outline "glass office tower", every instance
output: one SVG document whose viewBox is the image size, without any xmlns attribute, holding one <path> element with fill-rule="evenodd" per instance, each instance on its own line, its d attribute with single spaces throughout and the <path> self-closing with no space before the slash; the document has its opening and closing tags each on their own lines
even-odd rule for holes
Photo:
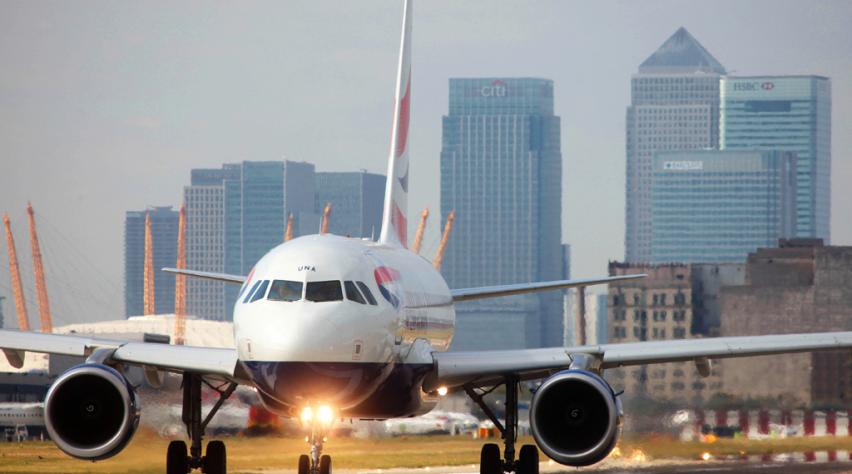
<svg viewBox="0 0 852 474">
<path fill-rule="evenodd" d="M 159 270 L 164 267 L 175 267 L 177 256 L 178 212 L 170 207 L 155 207 L 142 211 L 127 211 L 125 221 L 125 249 L 124 253 L 125 273 L 125 316 L 136 316 L 144 314 L 144 264 L 145 242 L 145 222 L 147 213 L 151 215 L 151 227 L 154 274 L 155 312 L 159 314 L 174 313 L 175 276 Z"/>
<path fill-rule="evenodd" d="M 651 201 L 652 159 L 655 152 L 660 151 L 719 148 L 719 80 L 726 70 L 686 29 L 680 28 L 655 52 L 643 62 L 631 80 L 631 105 L 627 108 L 626 125 L 626 169 L 625 258 L 627 262 L 650 262 L 652 232 Z"/>
<path fill-rule="evenodd" d="M 441 216 L 444 223 L 451 210 L 457 211 L 454 227 L 445 256 L 442 271 L 451 288 L 472 287 L 556 279 L 562 278 L 561 221 L 561 177 L 560 118 L 553 113 L 553 81 L 535 78 L 472 78 L 449 80 L 449 114 L 443 117 L 441 164 Z M 457 306 L 457 327 L 454 349 L 494 349 L 561 345 L 563 334 L 562 295 L 558 291 L 469 302 Z"/>
<path fill-rule="evenodd" d="M 386 181 L 386 176 L 361 171 L 359 172 L 319 172 L 315 174 L 316 184 L 316 213 L 321 214 L 326 203 L 331 203 L 332 211 L 329 223 L 329 232 L 333 234 L 361 238 L 377 238 L 381 230 L 381 222 Z"/>
<path fill-rule="evenodd" d="M 796 225 L 795 199 L 796 195 L 796 157 L 794 153 L 774 151 L 709 151 L 660 152 L 654 155 L 653 168 L 652 197 L 653 238 L 650 263 L 744 262 L 749 254 L 761 247 L 776 247 L 778 239 L 793 237 Z"/>
<path fill-rule="evenodd" d="M 765 149 L 791 151 L 797 154 L 796 236 L 823 238 L 827 244 L 830 240 L 831 108 L 831 84 L 828 78 L 817 76 L 757 76 L 753 77 L 726 77 L 721 80 L 721 146 L 725 149 Z"/>
</svg>

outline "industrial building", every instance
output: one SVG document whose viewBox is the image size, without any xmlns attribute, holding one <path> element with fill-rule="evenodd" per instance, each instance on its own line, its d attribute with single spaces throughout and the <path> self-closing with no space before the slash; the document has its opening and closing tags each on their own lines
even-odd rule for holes
<svg viewBox="0 0 852 474">
<path fill-rule="evenodd" d="M 722 335 L 738 336 L 780 333 L 798 333 L 852 330 L 852 246 L 826 246 L 818 239 L 782 240 L 778 248 L 762 248 L 749 255 L 745 268 L 744 285 L 722 287 L 720 295 Z M 803 405 L 821 407 L 847 408 L 852 398 L 852 360 L 848 351 L 776 355 L 724 363 L 723 380 L 726 392 L 741 398 L 769 397 L 783 400 L 794 406 Z"/>
<path fill-rule="evenodd" d="M 648 274 L 644 279 L 609 284 L 607 307 L 608 343 L 615 343 L 710 337 L 719 335 L 720 314 L 719 293 L 723 286 L 741 284 L 744 279 L 744 264 L 663 264 L 659 265 L 610 262 L 609 275 Z M 721 372 L 718 365 L 714 365 L 710 376 L 706 378 L 700 376 L 694 364 L 685 362 L 623 368 L 607 371 L 607 378 L 617 390 L 623 389 L 630 394 L 643 394 L 659 399 L 673 400 L 688 404 L 700 404 L 722 390 Z"/>
<path fill-rule="evenodd" d="M 551 80 L 535 78 L 469 78 L 449 80 L 449 114 L 443 117 L 441 163 L 441 214 L 443 222 L 455 209 L 455 233 L 447 248 L 442 272 L 450 287 L 459 288 L 562 279 L 561 232 L 562 161 L 560 139 L 560 118 L 554 114 L 553 84 Z M 546 292 L 538 295 L 524 295 L 462 303 L 457 306 L 457 329 L 453 347 L 463 350 L 559 346 L 563 343 L 563 301 L 560 292 Z"/>
</svg>

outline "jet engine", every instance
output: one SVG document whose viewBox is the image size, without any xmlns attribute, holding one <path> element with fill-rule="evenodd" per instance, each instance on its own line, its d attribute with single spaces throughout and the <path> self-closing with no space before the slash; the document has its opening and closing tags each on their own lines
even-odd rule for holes
<svg viewBox="0 0 852 474">
<path fill-rule="evenodd" d="M 139 406 L 135 392 L 125 378 L 116 370 L 106 365 L 87 363 L 72 368 L 61 375 L 48 390 L 44 404 L 45 426 L 51 438 L 61 450 L 73 457 L 93 461 L 112 457 L 123 449 L 132 438 L 137 428 L 139 419 Z"/>
<path fill-rule="evenodd" d="M 619 435 L 623 414 L 621 404 L 609 384 L 598 375 L 584 370 L 568 370 L 556 374 L 547 379 L 534 394 L 530 410 L 531 431 L 538 445 L 546 455 L 561 464 L 580 467 L 596 463 L 606 457 L 615 446 Z"/>
</svg>

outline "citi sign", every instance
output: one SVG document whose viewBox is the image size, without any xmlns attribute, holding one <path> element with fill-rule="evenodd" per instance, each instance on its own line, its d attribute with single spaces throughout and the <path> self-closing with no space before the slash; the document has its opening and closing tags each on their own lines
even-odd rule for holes
<svg viewBox="0 0 852 474">
<path fill-rule="evenodd" d="M 501 80 L 493 80 L 489 86 L 483 86 L 480 90 L 480 95 L 483 97 L 503 97 L 507 95 L 507 86 L 505 82 Z"/>
<path fill-rule="evenodd" d="M 773 82 L 759 82 L 756 81 L 752 82 L 737 82 L 733 83 L 733 91 L 757 91 L 761 90 L 768 91 L 774 89 L 775 85 Z"/>
</svg>

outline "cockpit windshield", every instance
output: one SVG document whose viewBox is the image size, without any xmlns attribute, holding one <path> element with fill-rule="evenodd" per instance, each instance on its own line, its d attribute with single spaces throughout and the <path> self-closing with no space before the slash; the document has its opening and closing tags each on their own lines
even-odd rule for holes
<svg viewBox="0 0 852 474">
<path fill-rule="evenodd" d="M 343 301 L 343 294 L 340 281 L 336 280 L 330 281 L 307 282 L 305 299 L 313 302 Z"/>
<path fill-rule="evenodd" d="M 285 280 L 274 280 L 268 295 L 267 300 L 292 302 L 301 300 L 303 284 L 302 282 Z"/>
</svg>

